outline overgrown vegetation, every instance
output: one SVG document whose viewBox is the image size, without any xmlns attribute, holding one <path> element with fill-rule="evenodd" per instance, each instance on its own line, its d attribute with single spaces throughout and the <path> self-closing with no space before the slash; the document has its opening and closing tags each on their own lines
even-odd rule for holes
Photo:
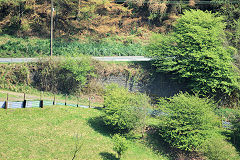
<svg viewBox="0 0 240 160">
<path fill-rule="evenodd" d="M 11 64 L 13 65 L 1 65 L 0 70 L 0 87 L 12 90 L 17 90 L 21 91 L 22 87 L 23 89 L 25 85 L 26 86 L 30 85 L 30 71 L 28 65 L 24 64 L 22 65 Z M 19 86 L 18 90 L 17 87 L 17 86 Z"/>
<path fill-rule="evenodd" d="M 233 1 L 229 0 L 225 1 L 213 0 L 213 5 L 214 9 L 216 8 L 219 13 L 224 17 L 224 21 L 226 24 L 226 28 L 225 32 L 227 36 L 228 42 L 235 47 L 239 49 L 240 49 L 240 37 L 239 39 L 240 33 L 240 6 L 239 8 L 240 3 L 238 2 Z"/>
<path fill-rule="evenodd" d="M 81 57 L 75 58 L 55 59 L 55 61 L 52 59 L 40 61 L 36 63 L 26 64 L 14 64 L 6 65 L 2 64 L 0 68 L 1 79 L 0 82 L 0 87 L 5 89 L 9 89 L 15 91 L 23 91 L 28 87 L 33 87 L 39 90 L 44 91 L 50 91 L 54 93 L 62 93 L 73 94 L 82 89 L 90 78 L 95 76 L 94 73 L 94 68 L 91 62 L 90 58 L 83 56 Z"/>
<path fill-rule="evenodd" d="M 83 91 L 82 90 L 83 88 L 87 86 L 87 84 L 91 78 L 95 77 L 95 68 L 90 57 L 82 56 L 80 56 L 76 57 L 71 57 L 61 58 L 56 60 L 50 59 L 46 61 L 44 60 L 33 65 L 37 68 L 33 72 L 34 75 L 33 80 L 33 86 L 39 89 L 39 90 L 55 92 L 56 93 L 74 94 L 78 94 Z"/>
<path fill-rule="evenodd" d="M 56 0 L 54 3 L 55 13 L 54 11 L 55 35 L 57 37 L 66 37 L 91 36 L 102 37 L 119 34 L 134 34 L 141 37 L 150 30 L 157 32 L 167 32 L 171 31 L 174 21 L 182 14 L 184 10 L 195 9 L 208 10 L 214 12 L 219 12 L 226 17 L 227 27 L 229 34 L 229 40 L 235 43 L 238 34 L 235 21 L 238 21 L 239 17 L 239 3 L 234 0 L 227 0 L 223 1 L 219 0 L 212 0 L 208 1 L 200 0 L 194 0 L 184 1 L 180 0 L 172 1 L 168 0 L 164 1 L 138 0 L 139 1 L 128 0 L 114 3 L 108 0 L 104 1 L 93 0 L 87 1 L 74 0 L 70 1 L 64 1 Z M 50 28 L 49 24 L 50 18 L 50 2 L 43 0 L 39 1 L 33 0 L 0 0 L 0 10 L 2 14 L 0 21 L 1 21 L 1 32 L 14 35 L 23 36 L 23 35 L 48 36 Z"/>
<path fill-rule="evenodd" d="M 143 45 L 139 43 L 135 43 L 127 42 L 126 43 L 116 40 L 111 41 L 107 40 L 97 41 L 92 40 L 84 41 L 73 41 L 69 42 L 65 41 L 58 39 L 60 40 L 54 40 L 53 47 L 53 55 L 58 56 L 65 56 L 82 55 L 80 54 L 95 56 L 126 56 L 145 55 L 144 49 Z M 50 51 L 50 41 L 46 39 L 40 39 L 20 38 L 16 38 L 8 36 L 3 36 L 2 39 L 3 39 L 0 43 L 0 57 L 35 57 L 48 56 Z"/>
<path fill-rule="evenodd" d="M 86 84 L 90 78 L 95 76 L 94 72 L 94 68 L 89 57 L 82 56 L 77 58 L 71 58 L 59 59 L 55 61 L 52 58 L 46 61 L 44 60 L 37 63 L 27 64 L 23 64 L 17 65 L 19 64 L 6 65 L 2 64 L 0 70 L 1 78 L 0 83 L 0 87 L 3 88 L 18 91 L 23 91 L 25 86 L 26 87 L 32 86 L 42 91 L 49 91 L 57 93 L 73 94 L 82 89 Z M 22 86 L 22 89 L 19 90 L 18 86 Z"/>
<path fill-rule="evenodd" d="M 209 159 L 239 159 L 239 155 L 234 146 L 238 148 L 236 140 L 239 138 L 238 127 L 239 118 L 236 113 L 229 117 L 222 107 L 230 107 L 235 108 L 232 112 L 238 112 L 239 107 L 240 79 L 237 49 L 231 46 L 227 41 L 224 30 L 230 28 L 222 21 L 227 20 L 218 14 L 214 14 L 208 11 L 194 10 L 186 10 L 182 16 L 177 19 L 172 32 L 166 35 L 160 34 L 154 35 L 150 44 L 148 47 L 148 51 L 155 60 L 154 64 L 159 72 L 165 72 L 179 76 L 179 81 L 187 83 L 189 91 L 193 94 L 198 93 L 201 98 L 188 94 L 188 93 L 176 95 L 169 99 L 160 101 L 160 105 L 163 112 L 160 117 L 160 121 L 158 127 L 158 131 L 161 137 L 172 146 L 179 149 L 197 153 Z M 202 97 L 214 97 L 215 102 L 220 108 L 217 109 L 214 103 Z M 220 124 L 219 118 L 214 112 L 221 116 L 223 125 L 227 130 L 219 128 Z M 227 140 L 232 139 L 232 144 Z M 237 47 L 237 45 L 230 42 Z M 238 22 L 236 22 L 235 28 Z"/>
<path fill-rule="evenodd" d="M 64 1 L 56 0 L 54 3 L 55 12 L 54 10 L 54 29 L 56 37 L 67 37 L 67 38 L 92 36 L 97 37 L 105 37 L 111 35 L 115 35 L 119 33 L 124 34 L 124 33 L 129 34 L 129 33 L 136 34 L 142 34 L 135 28 L 140 26 L 145 23 L 132 14 L 130 9 L 120 4 L 112 3 L 108 0 L 102 1 L 95 0 L 85 1 L 76 0 L 70 1 Z M 25 35 L 33 35 L 41 37 L 47 37 L 49 33 L 50 26 L 48 25 L 50 21 L 50 16 L 51 10 L 49 1 L 45 0 L 38 1 L 34 0 L 29 1 L 27 0 L 17 0 L 5 1 L 5 0 L 0 2 L 1 5 L 0 10 L 2 14 L 1 19 L 1 33 L 3 33 L 20 36 Z M 142 24 L 137 24 L 140 22 Z"/>
</svg>

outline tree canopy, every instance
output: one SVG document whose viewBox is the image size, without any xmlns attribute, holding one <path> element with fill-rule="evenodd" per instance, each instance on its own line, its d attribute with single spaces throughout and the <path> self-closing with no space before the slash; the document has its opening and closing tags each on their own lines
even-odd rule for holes
<svg viewBox="0 0 240 160">
<path fill-rule="evenodd" d="M 226 25 L 222 22 L 224 17 L 222 17 L 207 11 L 206 12 L 199 10 L 186 10 L 181 18 L 177 19 L 176 23 L 174 26 L 174 30 L 171 34 L 165 35 L 161 35 L 157 34 L 153 36 L 151 44 L 148 47 L 151 56 L 155 58 L 155 64 L 159 71 L 167 71 L 178 75 L 181 79 L 189 82 L 189 88 L 194 92 L 200 92 L 200 94 L 215 95 L 231 95 L 239 92 L 239 75 L 236 68 L 233 64 L 233 56 L 236 50 L 228 45 L 225 39 L 224 29 Z"/>
</svg>

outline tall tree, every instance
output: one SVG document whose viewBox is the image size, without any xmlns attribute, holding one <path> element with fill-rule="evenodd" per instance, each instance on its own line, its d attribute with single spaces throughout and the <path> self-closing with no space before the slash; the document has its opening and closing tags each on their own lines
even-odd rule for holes
<svg viewBox="0 0 240 160">
<path fill-rule="evenodd" d="M 216 95 L 225 97 L 234 96 L 240 91 L 239 78 L 238 72 L 236 72 L 237 68 L 232 64 L 233 60 L 234 51 L 237 51 L 232 47 L 228 46 L 226 43 L 224 31 L 225 25 L 223 22 L 223 17 L 219 17 L 212 13 L 199 10 L 188 10 L 190 11 L 185 11 L 183 16 L 177 20 L 173 33 L 166 36 L 160 35 L 156 35 L 148 48 L 152 57 L 156 58 L 154 65 L 157 66 L 160 71 L 165 71 L 177 74 L 181 78 L 188 81 L 189 87 L 193 92 L 198 92 L 209 95 Z"/>
</svg>

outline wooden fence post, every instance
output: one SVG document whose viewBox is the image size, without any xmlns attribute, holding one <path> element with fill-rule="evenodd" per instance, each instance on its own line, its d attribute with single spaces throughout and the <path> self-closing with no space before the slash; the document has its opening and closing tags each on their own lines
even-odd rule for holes
<svg viewBox="0 0 240 160">
<path fill-rule="evenodd" d="M 42 91 L 40 94 L 40 108 L 43 108 L 43 104 L 42 95 Z"/>
<path fill-rule="evenodd" d="M 79 100 L 79 96 L 77 96 L 77 108 L 78 106 Z"/>
<path fill-rule="evenodd" d="M 57 104 L 56 103 L 56 98 L 54 93 L 54 96 L 53 105 Z"/>
<path fill-rule="evenodd" d="M 8 92 L 7 94 L 7 98 L 5 102 L 5 109 L 9 108 L 8 107 Z"/>
<path fill-rule="evenodd" d="M 67 100 L 67 95 L 65 95 L 65 105 L 66 107 L 67 103 L 66 100 L 67 102 L 66 98 Z"/>
<path fill-rule="evenodd" d="M 91 106 L 91 96 L 89 96 L 88 100 L 89 98 L 89 109 Z"/>
<path fill-rule="evenodd" d="M 43 100 L 40 100 L 40 108 L 43 108 Z"/>
<path fill-rule="evenodd" d="M 26 108 L 26 96 L 24 92 L 24 99 L 23 104 L 23 108 Z"/>
</svg>

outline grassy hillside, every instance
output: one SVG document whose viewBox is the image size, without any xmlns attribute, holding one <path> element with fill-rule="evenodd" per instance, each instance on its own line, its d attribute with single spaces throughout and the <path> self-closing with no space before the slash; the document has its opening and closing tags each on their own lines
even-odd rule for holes
<svg viewBox="0 0 240 160">
<path fill-rule="evenodd" d="M 42 109 L 38 108 L 0 110 L 0 140 L 1 144 L 0 155 L 1 159 L 71 159 L 73 158 L 76 146 L 81 146 L 79 152 L 77 152 L 75 159 L 93 159 L 91 160 L 100 159 L 116 159 L 116 154 L 113 150 L 113 144 L 110 136 L 110 132 L 106 129 L 96 117 L 101 116 L 102 112 L 98 110 L 59 106 L 55 106 L 53 107 L 46 107 Z M 146 147 L 142 141 L 138 140 L 134 142 L 129 139 L 130 147 L 122 159 L 137 160 L 151 160 L 168 159 L 167 156 L 155 154 L 151 149 Z"/>
<path fill-rule="evenodd" d="M 125 34 L 134 33 L 141 30 L 146 27 L 139 27 L 147 23 L 143 21 L 141 17 L 140 18 L 133 14 L 131 10 L 127 7 L 121 4 L 112 3 L 111 1 L 107 0 L 98 0 L 80 1 L 78 0 L 66 1 L 54 0 L 54 35 L 57 37 L 82 37 L 86 36 L 105 37 L 113 34 L 115 35 L 120 33 Z M 0 11 L 2 15 L 0 19 L 0 24 L 1 30 L 0 32 L 8 34 L 22 36 L 26 35 L 31 36 L 33 35 L 41 37 L 47 37 L 49 36 L 51 8 L 50 1 L 44 0 L 39 1 L 33 0 L 30 1 L 26 0 L 9 0 L 11 1 L 2 0 L 0 3 Z M 139 29 L 137 30 L 137 26 Z"/>
<path fill-rule="evenodd" d="M 226 25 L 225 33 L 227 34 L 227 39 L 228 43 L 240 50 L 240 42 L 239 38 L 240 32 L 240 2 L 229 0 L 224 1 L 214 0 L 207 1 L 203 0 L 193 0 L 183 1 L 179 0 L 173 1 L 168 0 L 162 1 L 153 1 L 149 0 L 145 1 L 140 0 L 138 1 L 126 0 L 113 2 L 109 0 L 54 0 L 54 24 L 53 28 L 54 42 L 54 55 L 64 55 L 76 53 L 81 53 L 95 56 L 130 55 L 144 55 L 144 47 L 140 43 L 136 43 L 135 39 L 142 41 L 149 40 L 152 33 L 168 33 L 172 31 L 176 20 L 183 14 L 184 10 L 194 9 L 207 10 L 213 13 L 217 12 L 224 17 L 224 21 Z M 49 54 L 50 20 L 51 18 L 51 6 L 50 1 L 44 0 L 0 0 L 0 56 L 3 57 L 28 57 L 47 55 Z M 15 37 L 5 39 L 4 34 L 13 36 Z M 40 39 L 34 39 L 33 37 L 42 38 Z M 129 42 L 129 37 L 133 38 Z M 110 41 L 102 40 L 106 38 Z M 23 39 L 18 37 L 26 37 Z M 117 37 L 117 39 L 111 39 Z"/>
</svg>

